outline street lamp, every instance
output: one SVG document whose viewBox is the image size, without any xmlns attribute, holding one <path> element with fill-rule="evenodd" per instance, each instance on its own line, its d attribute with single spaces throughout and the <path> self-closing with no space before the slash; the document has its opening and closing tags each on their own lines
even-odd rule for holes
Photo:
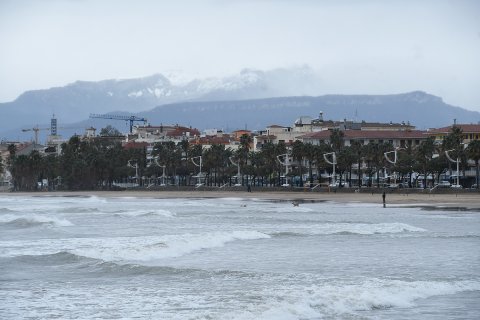
<svg viewBox="0 0 480 320">
<path fill-rule="evenodd" d="M 138 184 L 139 180 L 138 169 L 139 166 L 137 160 L 132 160 L 128 160 L 127 165 L 128 167 L 135 168 L 135 173 L 136 171 L 135 175 L 136 181 Z M 135 164 L 132 164 L 132 161 L 134 161 Z"/>
<path fill-rule="evenodd" d="M 161 182 L 160 186 L 166 186 L 165 181 L 165 175 L 166 165 L 161 165 L 158 161 L 158 157 L 154 157 L 150 159 L 153 160 L 156 166 L 161 167 L 162 169 L 162 184 Z M 150 167 L 152 163 L 151 162 L 146 166 Z"/>
<path fill-rule="evenodd" d="M 281 154 L 277 156 L 277 160 L 278 160 L 280 164 L 285 166 L 285 183 L 281 185 L 284 187 L 288 187 L 290 186 L 287 182 L 287 177 L 289 169 L 289 165 L 290 161 L 289 156 L 286 152 L 285 154 Z M 284 158 L 285 160 L 283 161 L 280 159 Z"/>
<path fill-rule="evenodd" d="M 234 162 L 232 157 L 229 157 L 229 159 L 232 164 L 237 166 L 237 183 L 233 186 L 241 186 L 240 179 L 241 176 L 240 171 L 240 161 L 236 162 Z"/>
<path fill-rule="evenodd" d="M 323 155 L 324 159 L 327 163 L 332 165 L 333 166 L 332 181 L 333 184 L 336 184 L 336 178 L 335 167 L 337 163 L 336 153 L 335 152 L 331 152 L 329 153 L 324 153 Z M 332 160 L 331 161 L 326 157 L 330 155 L 332 156 Z"/>
<path fill-rule="evenodd" d="M 393 150 L 394 151 L 389 151 L 384 153 L 384 156 L 387 161 L 388 162 L 394 165 L 396 165 L 397 159 L 398 159 L 397 154 L 398 150 L 405 150 L 407 149 L 398 147 Z M 394 179 L 394 183 L 396 186 L 396 173 L 394 170 L 393 175 Z M 391 160 L 388 155 L 392 153 L 394 153 L 394 158 L 395 159 Z"/>
<path fill-rule="evenodd" d="M 454 187 L 459 188 L 460 184 L 459 183 L 459 164 L 460 160 L 459 155 L 457 155 L 457 159 L 455 160 L 450 157 L 448 153 L 452 151 L 455 151 L 455 149 L 450 149 L 452 150 L 447 150 L 446 149 L 445 154 L 448 160 L 454 163 L 456 163 L 456 171 L 457 179 L 456 186 Z"/>
<path fill-rule="evenodd" d="M 201 182 L 202 170 L 202 156 L 191 157 L 192 162 L 195 166 L 199 167 L 199 172 L 197 176 L 197 181 L 196 188 L 197 188 L 203 185 Z M 196 164 L 195 159 L 199 158 L 199 163 L 197 163 Z"/>
</svg>

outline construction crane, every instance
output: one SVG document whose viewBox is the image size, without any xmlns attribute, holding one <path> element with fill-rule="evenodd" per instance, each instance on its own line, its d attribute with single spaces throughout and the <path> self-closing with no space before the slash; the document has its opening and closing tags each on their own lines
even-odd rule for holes
<svg viewBox="0 0 480 320">
<path fill-rule="evenodd" d="M 136 122 L 144 122 L 145 125 L 148 119 L 140 117 L 132 116 L 113 115 L 105 114 L 90 114 L 90 118 L 110 119 L 114 120 L 118 120 L 129 121 L 130 125 L 130 133 L 132 133 L 133 123 Z"/>
<path fill-rule="evenodd" d="M 22 129 L 22 133 L 23 132 L 33 131 L 35 135 L 35 145 L 38 145 L 38 132 L 41 130 L 51 130 L 51 128 L 39 128 L 38 125 L 36 127 L 27 129 Z"/>
</svg>

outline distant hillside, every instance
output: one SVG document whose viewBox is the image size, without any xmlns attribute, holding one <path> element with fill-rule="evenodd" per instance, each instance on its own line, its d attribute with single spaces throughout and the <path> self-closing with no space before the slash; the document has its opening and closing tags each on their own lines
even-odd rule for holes
<svg viewBox="0 0 480 320">
<path fill-rule="evenodd" d="M 19 96 L 15 101 L 0 104 L 0 132 L 21 127 L 31 127 L 37 124 L 48 122 L 54 112 L 61 123 L 71 123 L 87 118 L 90 113 L 103 113 L 120 111 L 134 113 L 151 109 L 159 105 L 190 101 L 240 100 L 272 97 L 311 94 L 317 91 L 311 87 L 314 82 L 313 71 L 306 67 L 301 68 L 279 69 L 264 71 L 246 69 L 235 75 L 226 77 L 193 79 L 183 79 L 177 75 L 171 74 L 166 76 L 159 74 L 137 79 L 109 80 L 95 82 L 79 81 L 65 86 L 42 90 L 28 91 Z"/>
<path fill-rule="evenodd" d="M 440 98 L 420 91 L 401 94 L 381 95 L 334 95 L 312 96 L 312 92 L 317 92 L 315 75 L 308 67 L 289 69 L 280 69 L 267 71 L 245 70 L 236 75 L 228 77 L 185 80 L 159 74 L 144 78 L 121 80 L 107 80 L 96 82 L 78 81 L 64 87 L 26 92 L 13 102 L 0 103 L 0 139 L 30 140 L 33 132 L 22 132 L 21 128 L 49 127 L 49 120 L 54 112 L 58 120 L 59 133 L 66 137 L 76 133 L 83 133 L 85 127 L 93 126 L 99 129 L 109 124 L 125 132 L 129 129 L 123 122 L 93 119 L 87 119 L 90 113 L 134 114 L 147 118 L 151 124 L 183 124 L 201 129 L 212 128 L 231 130 L 247 128 L 254 130 L 264 129 L 267 125 L 276 124 L 290 126 L 300 116 L 318 117 L 320 111 L 324 112 L 324 118 L 336 120 L 346 119 L 386 122 L 409 122 L 421 129 L 450 125 L 455 118 L 460 123 L 480 123 L 480 113 L 449 105 Z M 40 131 L 41 139 L 47 135 L 48 131 Z"/>
<path fill-rule="evenodd" d="M 324 112 L 324 118 L 336 120 L 347 119 L 384 122 L 409 122 L 421 129 L 444 126 L 452 124 L 454 118 L 460 123 L 476 123 L 480 121 L 480 113 L 445 104 L 441 98 L 418 91 L 404 94 L 384 95 L 328 95 L 316 97 L 293 97 L 232 101 L 195 102 L 181 103 L 159 106 L 150 111 L 140 113 L 153 124 L 164 123 L 178 123 L 200 128 L 222 128 L 231 130 L 248 127 L 250 129 L 262 129 L 268 125 L 275 124 L 291 126 L 296 118 L 304 115 L 318 117 L 320 111 Z"/>
</svg>

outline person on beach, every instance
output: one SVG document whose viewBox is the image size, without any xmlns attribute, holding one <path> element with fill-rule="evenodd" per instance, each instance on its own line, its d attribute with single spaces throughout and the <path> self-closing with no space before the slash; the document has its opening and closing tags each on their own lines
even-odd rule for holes
<svg viewBox="0 0 480 320">
<path fill-rule="evenodd" d="M 386 195 L 385 190 L 382 195 L 383 202 L 383 206 L 385 209 L 386 205 Z"/>
</svg>

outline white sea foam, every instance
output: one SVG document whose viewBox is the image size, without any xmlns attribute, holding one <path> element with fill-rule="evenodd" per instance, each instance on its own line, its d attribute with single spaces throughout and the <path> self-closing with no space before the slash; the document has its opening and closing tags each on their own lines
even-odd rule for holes
<svg viewBox="0 0 480 320">
<path fill-rule="evenodd" d="M 177 214 L 168 210 L 156 209 L 154 210 L 137 210 L 119 211 L 114 213 L 115 215 L 124 216 L 129 216 L 133 217 L 140 216 L 146 216 L 155 215 L 169 217 L 173 217 Z"/>
<path fill-rule="evenodd" d="M 31 213 L 33 214 L 4 214 L 0 215 L 0 224 L 5 224 L 12 225 L 20 227 L 30 227 L 38 225 L 49 225 L 57 227 L 61 227 L 72 226 L 73 224 L 68 220 L 50 216 L 37 214 Z"/>
<path fill-rule="evenodd" d="M 162 259 L 182 256 L 199 250 L 225 246 L 226 243 L 238 240 L 252 240 L 268 238 L 271 236 L 255 231 L 233 231 L 231 232 L 212 232 L 196 234 L 167 235 L 156 237 L 118 238 L 113 238 L 105 239 L 96 245 L 89 247 L 76 249 L 70 252 L 78 255 L 110 261 L 153 261 Z"/>
<path fill-rule="evenodd" d="M 101 238 L 79 238 L 57 239 L 42 239 L 29 241 L 28 244 L 24 241 L 16 240 L 0 242 L 0 256 L 10 257 L 24 255 L 39 255 L 54 254 L 60 252 L 69 252 L 78 255 L 108 261 L 122 262 L 123 261 L 153 261 L 168 258 L 182 256 L 196 251 L 224 246 L 227 243 L 239 240 L 252 240 L 270 238 L 269 235 L 256 231 L 224 231 L 222 232 L 210 232 L 195 234 L 184 234 L 157 236 L 131 237 Z"/>
<path fill-rule="evenodd" d="M 294 206 L 290 204 L 287 206 L 263 207 L 257 208 L 258 212 L 275 213 L 307 213 L 315 211 L 312 208 L 303 206 Z"/>
<path fill-rule="evenodd" d="M 277 288 L 274 293 L 266 292 L 261 295 L 269 296 L 266 303 L 250 307 L 242 313 L 232 314 L 229 318 L 238 320 L 257 319 L 285 319 L 336 318 L 353 317 L 361 315 L 366 316 L 364 312 L 378 309 L 397 308 L 407 308 L 415 306 L 415 300 L 441 295 L 448 295 L 466 291 L 480 291 L 480 281 L 476 280 L 445 282 L 447 281 L 416 281 L 410 282 L 406 281 L 383 279 L 368 279 L 355 284 L 344 284 L 336 282 L 332 284 L 319 285 L 303 288 L 289 288 L 285 291 Z"/>
<path fill-rule="evenodd" d="M 273 234 L 295 233 L 301 235 L 320 235 L 343 234 L 357 234 L 362 235 L 385 234 L 391 234 L 409 232 L 425 232 L 425 229 L 402 223 L 380 223 L 376 224 L 358 223 L 325 223 L 323 224 L 314 224 L 300 228 L 294 227 L 279 231 Z"/>
</svg>

